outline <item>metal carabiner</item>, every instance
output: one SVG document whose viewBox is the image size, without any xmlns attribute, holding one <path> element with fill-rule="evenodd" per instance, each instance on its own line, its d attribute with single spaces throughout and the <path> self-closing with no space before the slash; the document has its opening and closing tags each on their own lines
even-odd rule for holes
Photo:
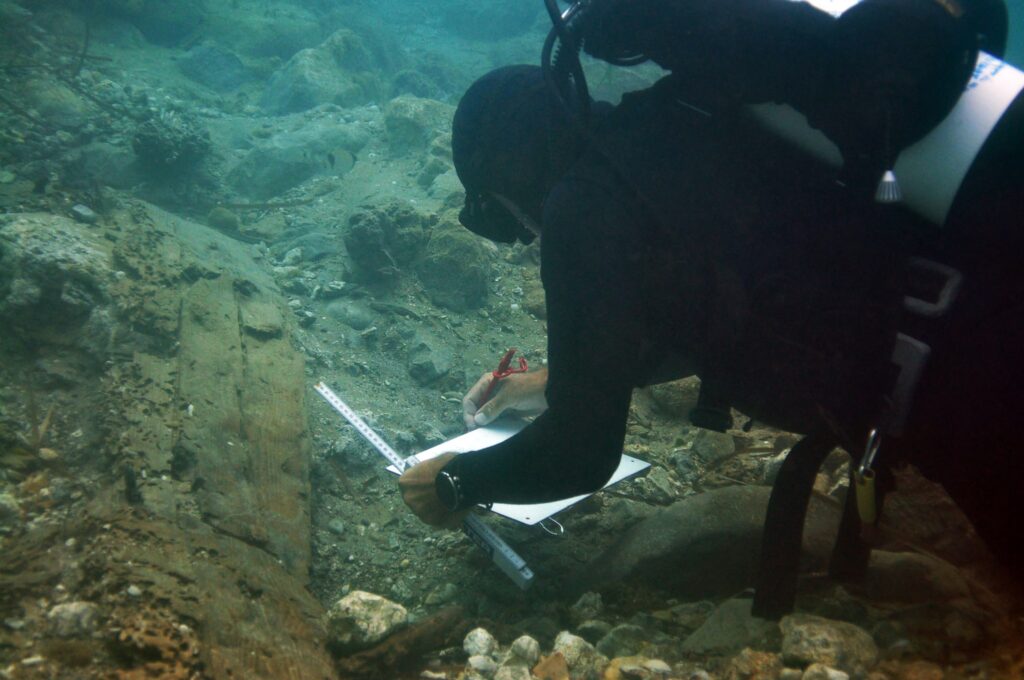
<svg viewBox="0 0 1024 680">
<path fill-rule="evenodd" d="M 560 536 L 564 534 L 564 526 L 554 519 L 549 517 L 539 522 L 539 526 L 545 531 L 551 535 L 556 536 Z M 557 531 L 549 528 L 545 525 L 545 522 L 550 522 L 557 527 Z"/>
<path fill-rule="evenodd" d="M 876 428 L 872 428 L 869 434 L 863 455 L 858 468 L 857 474 L 863 477 L 868 473 L 873 472 L 872 466 L 879 450 L 881 443 L 881 436 Z"/>
</svg>

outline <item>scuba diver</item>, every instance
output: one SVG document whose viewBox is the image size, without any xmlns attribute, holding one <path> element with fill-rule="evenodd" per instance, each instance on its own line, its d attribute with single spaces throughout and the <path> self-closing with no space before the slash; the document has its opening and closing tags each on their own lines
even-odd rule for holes
<svg viewBox="0 0 1024 680">
<path fill-rule="evenodd" d="M 439 457 L 409 469 L 400 480 L 405 502 L 430 525 L 452 526 L 476 504 L 543 502 L 599 490 L 619 464 L 633 388 L 696 374 L 703 384 L 693 423 L 723 432 L 732 425 L 731 408 L 759 422 L 806 435 L 787 459 L 769 505 L 755 613 L 776 618 L 792 606 L 803 514 L 816 467 L 836 445 L 851 453 L 860 481 L 877 478 L 876 511 L 891 483 L 890 468 L 908 461 L 946 488 L 999 559 L 1013 565 L 1024 556 L 1014 508 L 1024 477 L 1018 430 L 1024 381 L 1024 237 L 1018 213 L 1024 202 L 1024 104 L 1019 85 L 999 107 L 947 198 L 911 173 L 902 178 L 899 160 L 951 113 L 980 64 L 979 47 L 999 55 L 1005 36 L 1005 16 L 994 3 L 955 7 L 924 0 L 865 0 L 836 17 L 805 2 L 608 1 L 573 27 L 568 13 L 556 17 L 556 36 L 571 55 L 561 69 L 510 65 L 474 82 L 461 100 L 453 121 L 453 159 L 467 196 L 459 221 L 476 233 L 498 242 L 529 241 L 539 235 L 549 334 L 547 371 L 508 376 L 485 405 L 483 377 L 465 397 L 467 425 L 484 425 L 503 409 L 544 411 L 516 436 L 481 451 Z M 618 64 L 649 56 L 670 72 L 650 88 L 626 95 L 616 107 L 591 101 L 572 55 L 580 48 Z M 768 130 L 749 105 L 785 102 L 828 140 L 839 161 L 810 153 Z M 860 539 L 860 524 L 871 521 L 850 492 L 831 571 L 852 578 L 865 569 L 869 549 Z M 954 165 L 961 139 L 952 137 L 925 166 Z M 938 207 L 912 209 L 900 186 Z"/>
</svg>

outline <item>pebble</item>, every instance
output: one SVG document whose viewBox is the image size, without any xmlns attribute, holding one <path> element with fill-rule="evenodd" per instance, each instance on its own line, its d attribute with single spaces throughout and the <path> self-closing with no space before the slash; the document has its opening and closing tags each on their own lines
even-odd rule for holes
<svg viewBox="0 0 1024 680">
<path fill-rule="evenodd" d="M 48 613 L 47 617 L 52 632 L 59 637 L 73 637 L 91 634 L 96 626 L 99 615 L 98 607 L 94 603 L 83 601 L 75 601 L 54 606 Z"/>
<path fill-rule="evenodd" d="M 849 675 L 845 672 L 834 669 L 819 663 L 813 663 L 804 670 L 801 680 L 849 680 Z"/>
<path fill-rule="evenodd" d="M 9 170 L 2 170 L 0 173 L 0 184 L 6 184 L 11 183 L 15 181 L 16 177 L 15 173 Z"/>
<path fill-rule="evenodd" d="M 463 640 L 463 648 L 467 656 L 493 656 L 498 649 L 498 645 L 497 641 L 490 632 L 483 628 L 479 627 L 470 631 Z"/>
<path fill-rule="evenodd" d="M 137 585 L 131 584 L 127 589 L 127 594 L 131 597 L 140 597 L 144 592 Z"/>
<path fill-rule="evenodd" d="M 71 214 L 77 221 L 88 224 L 95 224 L 98 220 L 98 215 L 90 208 L 83 204 L 76 204 L 71 209 Z"/>
<path fill-rule="evenodd" d="M 35 655 L 21 660 L 21 664 L 24 666 L 34 666 L 42 664 L 44 661 L 44 657 L 37 655 Z"/>
<path fill-rule="evenodd" d="M 492 677 L 498 668 L 497 664 L 490 656 L 482 655 L 472 655 L 468 657 L 467 666 L 468 670 L 487 677 Z"/>
</svg>

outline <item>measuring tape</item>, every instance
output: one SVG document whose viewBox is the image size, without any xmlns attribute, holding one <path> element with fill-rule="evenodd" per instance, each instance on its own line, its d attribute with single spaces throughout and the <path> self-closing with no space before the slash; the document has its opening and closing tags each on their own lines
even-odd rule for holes
<svg viewBox="0 0 1024 680">
<path fill-rule="evenodd" d="M 469 514 L 463 522 L 463 529 L 472 542 L 485 551 L 498 568 L 523 590 L 527 589 L 533 584 L 534 574 L 523 559 L 501 538 L 477 516 Z M 378 452 L 401 472 L 421 462 L 414 456 L 403 459 L 347 405 L 329 388 L 322 382 L 318 382 L 313 388 L 362 435 Z"/>
</svg>

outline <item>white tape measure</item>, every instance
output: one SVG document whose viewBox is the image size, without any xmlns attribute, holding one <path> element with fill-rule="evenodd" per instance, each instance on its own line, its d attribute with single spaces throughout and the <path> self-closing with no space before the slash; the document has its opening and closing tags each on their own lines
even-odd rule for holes
<svg viewBox="0 0 1024 680">
<path fill-rule="evenodd" d="M 463 530 L 476 545 L 484 550 L 501 571 L 516 583 L 523 590 L 527 589 L 533 584 L 534 574 L 523 559 L 502 539 L 478 517 L 471 514 L 463 521 Z M 314 389 L 337 411 L 386 459 L 400 471 L 417 464 L 419 460 L 414 457 L 402 458 L 329 388 L 322 381 L 314 385 Z"/>
</svg>

